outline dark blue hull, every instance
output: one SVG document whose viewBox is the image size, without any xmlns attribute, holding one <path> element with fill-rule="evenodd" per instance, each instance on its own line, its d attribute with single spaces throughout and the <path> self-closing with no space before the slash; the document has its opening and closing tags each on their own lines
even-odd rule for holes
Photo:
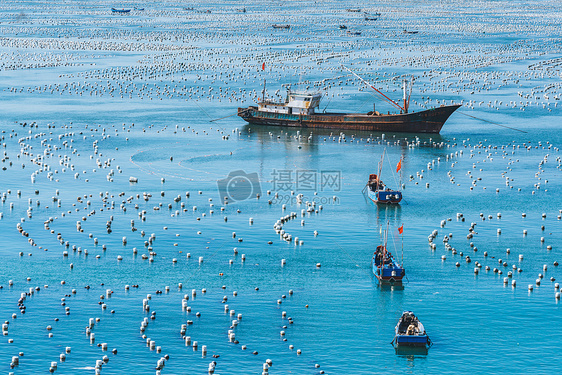
<svg viewBox="0 0 562 375">
<path fill-rule="evenodd" d="M 395 335 L 395 344 L 399 346 L 422 347 L 427 347 L 430 343 L 428 335 Z"/>
<path fill-rule="evenodd" d="M 395 336 L 392 342 L 396 347 L 430 347 L 432 343 L 429 337 L 426 333 L 424 326 L 411 311 L 404 311 L 395 329 Z"/>
<path fill-rule="evenodd" d="M 399 204 L 402 199 L 402 194 L 400 191 L 390 190 L 380 190 L 374 191 L 368 188 L 368 195 L 371 200 L 376 203 L 387 204 Z"/>
<path fill-rule="evenodd" d="M 401 283 L 403 278 L 405 275 L 405 270 L 402 268 L 394 261 L 391 263 L 380 267 L 376 265 L 374 261 L 372 263 L 372 271 L 375 276 L 380 282 L 397 283 Z"/>
</svg>

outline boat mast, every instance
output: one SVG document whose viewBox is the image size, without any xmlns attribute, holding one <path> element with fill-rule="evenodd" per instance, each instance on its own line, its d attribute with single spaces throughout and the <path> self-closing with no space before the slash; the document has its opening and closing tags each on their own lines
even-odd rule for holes
<svg viewBox="0 0 562 375">
<path fill-rule="evenodd" d="M 387 245 L 388 237 L 388 233 L 389 221 L 387 221 L 387 227 L 385 231 L 384 240 L 383 260 L 383 268 L 384 266 L 384 260 L 386 259 Z"/>
<path fill-rule="evenodd" d="M 410 83 L 409 91 L 408 95 L 407 104 L 407 109 L 409 109 L 409 105 L 412 91 L 413 90 L 414 76 L 412 75 Z"/>
<path fill-rule="evenodd" d="M 381 157 L 381 161 L 379 163 L 379 167 L 377 177 L 377 190 L 378 188 L 378 183 L 380 180 L 380 174 L 381 176 L 383 162 L 386 149 L 384 149 Z"/>
<path fill-rule="evenodd" d="M 408 113 L 408 103 L 409 105 L 407 98 L 407 82 L 405 78 L 403 81 L 403 95 L 404 109 L 404 113 Z"/>
<path fill-rule="evenodd" d="M 401 234 L 402 238 L 402 242 L 401 247 L 402 247 L 401 252 L 402 253 L 401 256 L 402 260 L 401 258 L 401 268 L 403 268 L 403 229 Z M 402 226 L 403 228 L 403 225 Z"/>
<path fill-rule="evenodd" d="M 264 77 L 264 84 L 263 88 L 262 97 L 263 97 L 262 102 L 265 103 L 265 94 L 266 84 L 266 80 Z"/>
</svg>

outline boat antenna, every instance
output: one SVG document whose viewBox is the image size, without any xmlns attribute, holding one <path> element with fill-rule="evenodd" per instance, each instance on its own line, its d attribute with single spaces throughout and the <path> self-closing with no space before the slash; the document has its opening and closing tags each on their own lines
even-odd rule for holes
<svg viewBox="0 0 562 375">
<path fill-rule="evenodd" d="M 264 74 L 264 82 L 262 96 L 262 102 L 265 103 L 265 97 L 266 83 L 266 79 Z M 264 70 L 265 72 L 265 62 L 263 62 L 261 67 L 263 72 Z"/>
<path fill-rule="evenodd" d="M 343 65 L 341 65 L 342 67 L 351 73 L 356 77 L 361 80 L 364 84 L 368 86 L 372 89 L 377 93 L 383 97 L 386 101 L 395 106 L 399 109 L 405 112 L 406 112 L 406 109 L 401 106 L 391 99 L 389 98 L 377 89 L 371 84 L 367 81 L 362 78 L 354 72 L 348 68 Z"/>
<path fill-rule="evenodd" d="M 402 269 L 404 267 L 403 260 L 404 259 L 403 256 L 403 225 L 402 223 L 402 227 L 401 236 L 402 241 L 401 248 L 402 246 L 401 253 L 402 253 L 401 256 L 402 260 L 401 258 L 401 265 Z"/>
<path fill-rule="evenodd" d="M 406 78 L 404 78 L 403 83 L 403 93 L 404 107 L 405 113 L 408 113 L 411 95 L 413 87 L 414 78 L 413 75 L 408 86 L 408 82 Z"/>
<path fill-rule="evenodd" d="M 381 161 L 379 163 L 379 168 L 377 176 L 377 187 L 380 180 L 380 174 L 381 176 L 383 162 L 386 150 L 386 149 L 387 148 L 383 149 L 383 153 L 381 157 Z"/>
<path fill-rule="evenodd" d="M 405 78 L 403 81 L 403 95 L 404 109 L 404 113 L 407 113 L 408 111 L 407 93 L 407 82 Z"/>
<path fill-rule="evenodd" d="M 387 248 L 388 234 L 389 222 L 387 219 L 387 227 L 385 231 L 385 239 L 384 244 L 385 242 L 384 249 L 383 259 L 383 263 L 384 265 L 384 260 L 386 257 Z"/>
</svg>

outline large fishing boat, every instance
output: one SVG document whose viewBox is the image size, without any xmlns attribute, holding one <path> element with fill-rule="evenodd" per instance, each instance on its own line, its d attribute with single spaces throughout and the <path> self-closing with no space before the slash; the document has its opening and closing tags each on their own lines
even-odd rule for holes
<svg viewBox="0 0 562 375">
<path fill-rule="evenodd" d="M 250 106 L 246 108 L 238 108 L 238 115 L 249 123 L 259 125 L 299 127 L 308 128 L 330 128 L 342 130 L 349 130 L 420 133 L 439 133 L 447 119 L 459 108 L 460 104 L 446 105 L 416 112 L 409 112 L 409 104 L 411 92 L 411 85 L 408 93 L 406 80 L 403 84 L 403 105 L 399 104 L 389 98 L 369 83 L 351 71 L 349 71 L 371 88 L 382 98 L 398 109 L 398 113 L 390 113 L 384 114 L 375 110 L 365 113 L 317 113 L 322 97 L 322 93 L 294 92 L 289 89 L 286 99 L 283 103 L 265 100 L 265 80 L 262 100 L 255 106 Z"/>
</svg>

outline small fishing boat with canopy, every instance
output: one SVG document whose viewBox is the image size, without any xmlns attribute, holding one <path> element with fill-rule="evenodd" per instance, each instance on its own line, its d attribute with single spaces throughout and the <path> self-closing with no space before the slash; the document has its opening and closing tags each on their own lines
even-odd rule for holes
<svg viewBox="0 0 562 375">
<path fill-rule="evenodd" d="M 378 168 L 378 173 L 369 175 L 369 180 L 366 186 L 368 196 L 373 202 L 381 204 L 399 204 L 402 199 L 402 192 L 399 190 L 392 189 L 386 186 L 381 179 L 382 167 L 386 150 L 384 150 L 379 163 Z M 401 170 L 401 159 L 397 166 L 397 172 Z"/>
<path fill-rule="evenodd" d="M 405 270 L 403 265 L 399 264 L 392 254 L 387 248 L 388 232 L 388 222 L 387 224 L 387 228 L 384 233 L 383 245 L 378 245 L 372 257 L 372 271 L 376 278 L 382 283 L 400 284 L 405 274 Z M 401 234 L 403 230 L 403 226 L 398 228 L 399 233 Z M 402 264 L 403 262 L 403 255 L 402 257 Z"/>
<path fill-rule="evenodd" d="M 404 311 L 395 328 L 395 336 L 392 344 L 396 346 L 417 347 L 430 347 L 432 343 L 424 328 L 423 324 L 419 320 L 412 311 Z"/>
</svg>

